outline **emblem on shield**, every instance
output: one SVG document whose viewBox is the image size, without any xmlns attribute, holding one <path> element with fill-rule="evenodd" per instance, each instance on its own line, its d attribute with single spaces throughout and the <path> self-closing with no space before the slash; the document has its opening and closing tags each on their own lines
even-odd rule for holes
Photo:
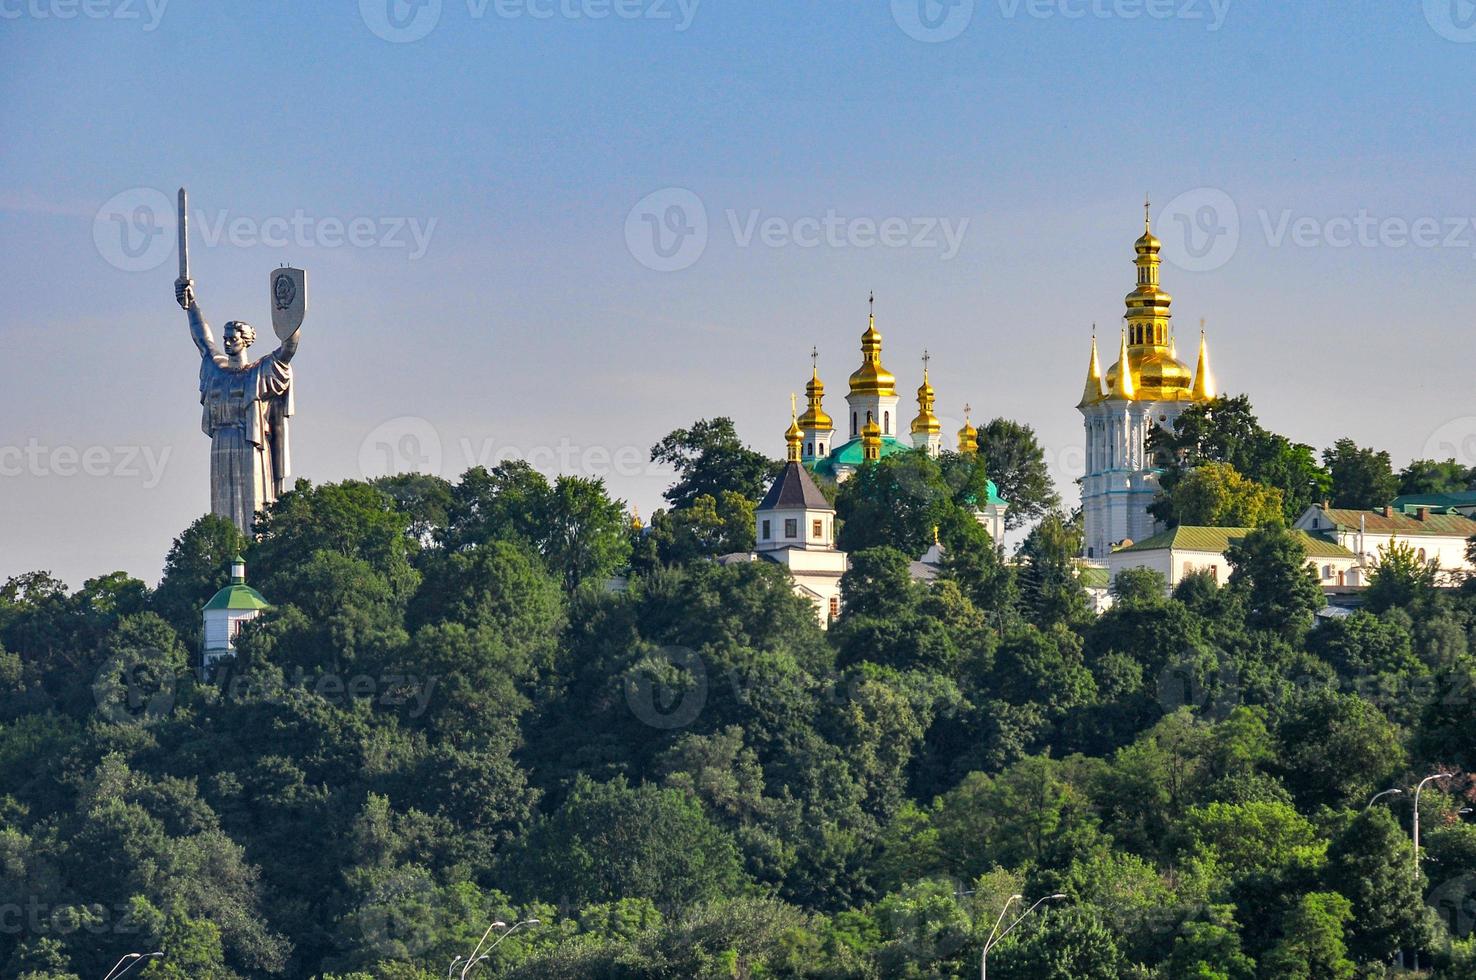
<svg viewBox="0 0 1476 980">
<path fill-rule="evenodd" d="M 290 267 L 282 267 L 272 271 L 270 278 L 272 305 L 272 319 L 274 330 L 280 340 L 286 340 L 300 327 L 305 313 L 305 274 L 303 270 Z"/>
</svg>

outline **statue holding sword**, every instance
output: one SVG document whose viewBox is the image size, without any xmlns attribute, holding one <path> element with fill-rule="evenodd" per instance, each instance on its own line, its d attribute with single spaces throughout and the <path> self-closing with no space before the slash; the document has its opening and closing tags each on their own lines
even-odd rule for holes
<svg viewBox="0 0 1476 980">
<path fill-rule="evenodd" d="M 211 439 L 211 513 L 231 519 L 242 532 L 249 535 L 255 514 L 274 501 L 283 491 L 290 472 L 288 422 L 293 413 L 292 360 L 298 348 L 300 327 L 305 311 L 305 275 L 301 269 L 281 267 L 270 274 L 273 327 L 281 345 L 269 355 L 250 362 L 246 353 L 257 337 L 252 325 L 235 319 L 225 324 L 220 348 L 198 306 L 189 272 L 187 192 L 179 189 L 179 274 L 175 284 L 176 299 L 188 316 L 192 338 L 201 356 L 199 383 L 203 430 Z"/>
</svg>

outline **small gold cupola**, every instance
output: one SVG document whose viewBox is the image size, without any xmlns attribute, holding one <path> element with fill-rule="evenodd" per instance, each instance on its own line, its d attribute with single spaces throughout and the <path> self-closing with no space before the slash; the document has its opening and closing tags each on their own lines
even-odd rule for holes
<svg viewBox="0 0 1476 980">
<path fill-rule="evenodd" d="M 861 430 L 861 437 L 864 462 L 874 462 L 880 460 L 881 450 L 881 428 L 873 417 L 868 413 L 867 419 Z"/>
<path fill-rule="evenodd" d="M 861 342 L 862 364 L 849 378 L 850 391 L 852 395 L 867 395 L 881 397 L 895 397 L 895 377 L 881 364 L 882 336 L 875 328 L 874 292 L 868 301 L 871 307 L 867 329 L 863 334 Z"/>
<path fill-rule="evenodd" d="M 796 418 L 796 397 L 792 392 L 791 397 L 791 423 L 785 434 L 788 453 L 787 458 L 789 462 L 800 462 L 802 458 L 802 452 L 803 434 Z"/>
<path fill-rule="evenodd" d="M 911 423 L 910 431 L 915 435 L 934 435 L 942 432 L 941 422 L 934 413 L 936 394 L 930 383 L 928 366 L 930 359 L 929 353 L 925 350 L 922 358 L 924 367 L 922 383 L 917 391 L 918 414 Z"/>
<path fill-rule="evenodd" d="M 971 406 L 966 404 L 964 408 L 965 414 L 965 422 L 963 426 L 958 432 L 958 453 L 963 454 L 976 454 L 979 448 L 977 428 L 973 426 L 970 419 Z"/>
<path fill-rule="evenodd" d="M 812 347 L 812 377 L 806 386 L 808 408 L 797 420 L 803 430 L 833 430 L 833 420 L 823 409 L 824 385 L 818 375 L 818 350 Z"/>
<path fill-rule="evenodd" d="M 1134 290 L 1125 296 L 1126 354 L 1110 367 L 1105 378 L 1107 391 L 1117 393 L 1119 372 L 1130 375 L 1121 387 L 1130 393 L 1125 396 L 1147 400 L 1187 400 L 1191 397 L 1192 377 L 1189 368 L 1177 359 L 1171 328 L 1172 297 L 1160 287 L 1161 243 L 1151 230 L 1151 203 L 1145 201 L 1144 234 L 1135 243 L 1137 282 Z"/>
</svg>

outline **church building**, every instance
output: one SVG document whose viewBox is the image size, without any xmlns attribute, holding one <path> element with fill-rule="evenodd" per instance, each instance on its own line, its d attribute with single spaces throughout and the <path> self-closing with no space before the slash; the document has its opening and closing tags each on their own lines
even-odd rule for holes
<svg viewBox="0 0 1476 980">
<path fill-rule="evenodd" d="M 244 624 L 254 619 L 271 606 L 259 592 L 246 584 L 245 559 L 238 555 L 231 562 L 231 581 L 211 598 L 202 611 L 203 629 L 202 666 L 207 674 L 216 663 L 225 658 L 235 656 L 235 638 Z"/>
<path fill-rule="evenodd" d="M 1153 234 L 1145 214 L 1145 232 L 1136 242 L 1137 287 L 1126 297 L 1126 324 L 1121 334 L 1116 362 L 1102 374 L 1094 331 L 1088 371 L 1078 408 L 1084 418 L 1086 439 L 1085 474 L 1082 483 L 1085 558 L 1104 565 L 1113 549 L 1125 542 L 1142 541 L 1162 529 L 1147 510 L 1159 491 L 1158 470 L 1149 456 L 1148 439 L 1154 426 L 1168 428 L 1188 405 L 1213 400 L 1216 395 L 1205 337 L 1201 329 L 1197 367 L 1192 371 L 1178 359 L 1171 321 L 1171 297 L 1159 285 L 1161 243 Z"/>
</svg>

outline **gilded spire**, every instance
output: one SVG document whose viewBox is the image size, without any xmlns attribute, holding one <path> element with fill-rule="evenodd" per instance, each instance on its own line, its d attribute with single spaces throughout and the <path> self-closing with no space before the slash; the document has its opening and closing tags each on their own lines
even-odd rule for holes
<svg viewBox="0 0 1476 980">
<path fill-rule="evenodd" d="M 965 416 L 965 423 L 958 433 L 958 453 L 963 454 L 970 454 L 977 453 L 979 448 L 978 439 L 978 431 L 972 424 L 970 419 L 971 407 L 968 403 L 964 406 Z"/>
<path fill-rule="evenodd" d="M 1110 398 L 1132 400 L 1136 395 L 1136 390 L 1133 379 L 1128 347 L 1127 332 L 1125 329 L 1121 335 L 1118 369 L 1112 383 Z"/>
<path fill-rule="evenodd" d="M 833 431 L 833 422 L 830 416 L 824 412 L 822 404 L 825 390 L 824 385 L 818 375 L 818 349 L 812 348 L 811 356 L 812 362 L 812 377 L 806 386 L 806 390 L 808 406 L 806 412 L 799 416 L 798 422 L 805 431 Z"/>
<path fill-rule="evenodd" d="M 802 456 L 801 450 L 803 439 L 803 434 L 795 417 L 796 409 L 796 397 L 792 392 L 791 397 L 791 423 L 785 434 L 788 451 L 788 462 L 801 462 Z"/>
<path fill-rule="evenodd" d="M 874 462 L 880 459 L 881 441 L 881 429 L 870 412 L 868 412 L 866 421 L 861 430 L 861 436 L 864 461 L 869 462 Z"/>
<path fill-rule="evenodd" d="M 1096 325 L 1093 324 L 1089 365 L 1081 400 L 1078 407 L 1091 404 L 1102 399 L 1103 393 L 1102 377 L 1096 338 Z"/>
<path fill-rule="evenodd" d="M 1201 320 L 1201 333 L 1197 364 L 1192 393 L 1195 401 L 1206 401 L 1213 400 L 1217 395 L 1215 382 L 1210 367 L 1207 343 L 1203 320 Z"/>
<path fill-rule="evenodd" d="M 895 377 L 881 364 L 882 337 L 875 327 L 873 292 L 869 301 L 871 308 L 867 329 L 862 337 L 861 346 L 863 361 L 859 369 L 850 376 L 850 392 L 854 395 L 873 395 L 883 397 L 895 396 Z"/>
<path fill-rule="evenodd" d="M 914 434 L 941 434 L 941 422 L 934 413 L 935 399 L 935 392 L 929 381 L 928 365 L 930 360 L 930 354 L 925 349 L 922 359 L 924 368 L 922 384 L 917 390 L 918 416 L 912 421 L 910 431 Z"/>
</svg>

